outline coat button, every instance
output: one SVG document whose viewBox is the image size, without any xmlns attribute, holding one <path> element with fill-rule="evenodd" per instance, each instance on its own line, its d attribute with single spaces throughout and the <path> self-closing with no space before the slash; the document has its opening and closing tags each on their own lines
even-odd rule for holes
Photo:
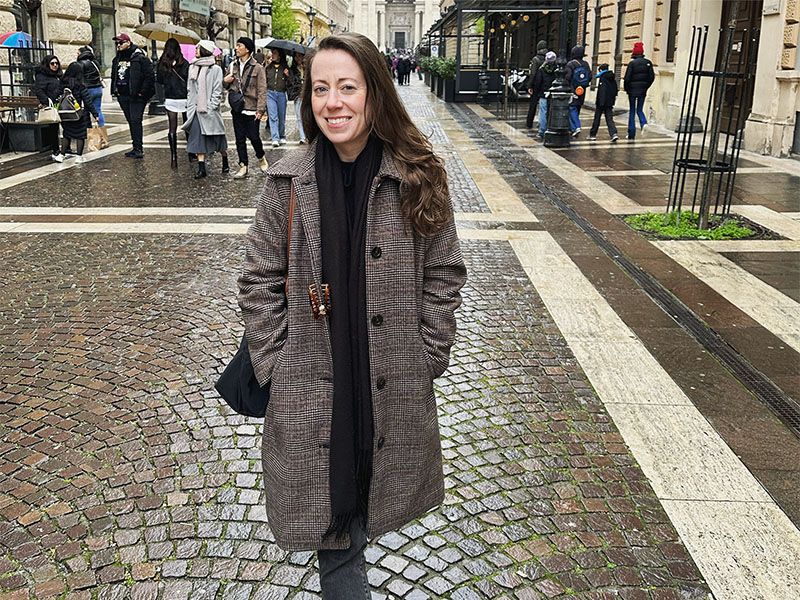
<svg viewBox="0 0 800 600">
<path fill-rule="evenodd" d="M 383 319 L 382 315 L 378 314 L 378 315 L 373 316 L 371 320 L 372 324 L 377 327 L 382 325 L 383 323 Z"/>
<path fill-rule="evenodd" d="M 376 381 L 376 385 L 377 389 L 381 390 L 381 389 L 385 388 L 386 384 L 386 379 L 382 376 L 380 376 Z"/>
<path fill-rule="evenodd" d="M 382 449 L 385 443 L 385 438 L 381 436 L 378 440 L 377 445 L 378 450 Z"/>
<path fill-rule="evenodd" d="M 382 249 L 377 246 L 372 248 L 371 252 L 371 256 L 375 259 L 379 259 L 382 255 Z"/>
</svg>

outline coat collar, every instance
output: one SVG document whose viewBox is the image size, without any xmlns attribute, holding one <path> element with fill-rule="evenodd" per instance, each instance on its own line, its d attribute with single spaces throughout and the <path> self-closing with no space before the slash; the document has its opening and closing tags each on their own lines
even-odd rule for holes
<svg viewBox="0 0 800 600">
<path fill-rule="evenodd" d="M 314 178 L 315 174 L 314 170 L 317 140 L 315 139 L 305 150 L 297 151 L 291 153 L 273 165 L 266 173 L 272 177 L 297 179 L 297 183 L 305 184 Z M 388 178 L 401 182 L 402 176 L 390 151 L 384 143 L 383 153 L 380 167 L 376 177 L 380 179 Z"/>
</svg>

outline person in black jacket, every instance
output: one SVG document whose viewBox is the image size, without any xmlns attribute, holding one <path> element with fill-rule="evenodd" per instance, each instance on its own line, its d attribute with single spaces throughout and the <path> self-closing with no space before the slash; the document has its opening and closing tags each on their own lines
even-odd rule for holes
<svg viewBox="0 0 800 600">
<path fill-rule="evenodd" d="M 588 139 L 592 141 L 596 140 L 597 135 L 600 123 L 601 116 L 604 115 L 612 143 L 616 143 L 618 139 L 618 134 L 616 126 L 613 120 L 613 109 L 618 92 L 618 88 L 613 71 L 609 71 L 608 64 L 604 63 L 599 66 L 598 73 L 595 77 L 598 79 L 598 87 L 595 101 L 596 103 L 593 122 Z"/>
<path fill-rule="evenodd" d="M 83 81 L 83 66 L 78 62 L 73 62 L 66 70 L 62 78 L 65 92 L 69 90 L 82 112 L 80 119 L 71 121 L 62 118 L 63 139 L 61 149 L 63 155 L 66 155 L 73 139 L 76 144 L 75 154 L 77 155 L 76 162 L 83 162 L 83 153 L 87 136 L 87 131 L 91 126 L 91 119 L 90 114 L 99 119 L 99 115 L 94 107 L 91 96 Z"/>
<path fill-rule="evenodd" d="M 547 53 L 547 42 L 541 39 L 537 44 L 537 51 L 530 61 L 530 71 L 527 82 L 528 92 L 530 96 L 529 105 L 526 121 L 526 125 L 527 129 L 532 129 L 534 121 L 537 106 L 539 103 L 540 98 L 537 98 L 533 91 L 534 84 L 534 80 L 536 73 L 545 62 Z"/>
<path fill-rule="evenodd" d="M 139 159 L 144 157 L 143 148 L 143 130 L 142 123 L 145 107 L 154 92 L 155 79 L 152 64 L 142 49 L 132 43 L 130 36 L 123 33 L 113 37 L 118 52 L 112 62 L 111 91 L 112 96 L 116 97 L 129 125 L 132 141 L 132 150 L 126 153 L 126 157 Z"/>
<path fill-rule="evenodd" d="M 535 98 L 539 106 L 539 125 L 538 136 L 540 140 L 544 138 L 544 135 L 547 128 L 548 106 L 549 101 L 546 95 L 556 77 L 556 52 L 550 51 L 545 54 L 544 63 L 538 68 L 531 84 L 530 92 L 531 93 L 532 102 Z"/>
<path fill-rule="evenodd" d="M 89 46 L 84 46 L 79 49 L 78 54 L 77 61 L 82 68 L 83 82 L 88 91 L 92 101 L 95 111 L 98 115 L 98 124 L 101 128 L 105 126 L 105 121 L 102 110 L 103 85 L 101 72 L 94 55 L 93 49 Z"/>
<path fill-rule="evenodd" d="M 636 133 L 636 116 L 638 115 L 643 137 L 646 131 L 647 121 L 643 109 L 647 91 L 654 81 L 655 75 L 652 62 L 644 56 L 644 47 L 642 42 L 636 42 L 633 47 L 632 58 L 627 67 L 623 81 L 623 85 L 629 99 L 628 140 L 634 140 Z"/>
<path fill-rule="evenodd" d="M 584 58 L 585 50 L 583 46 L 574 46 L 571 51 L 571 60 L 565 65 L 565 80 L 572 89 L 573 93 L 569 108 L 569 120 L 572 137 L 576 137 L 581 133 L 580 119 L 579 114 L 585 100 L 585 91 L 591 79 L 591 70 L 589 64 Z M 580 81 L 585 78 L 585 82 Z"/>
<path fill-rule="evenodd" d="M 189 73 L 189 62 L 183 57 L 179 43 L 175 39 L 171 38 L 166 41 L 164 49 L 157 66 L 157 81 L 164 86 L 165 96 L 164 106 L 167 114 L 169 130 L 168 137 L 171 154 L 171 168 L 177 168 L 177 138 L 178 114 L 182 114 L 182 121 L 186 123 L 187 97 L 187 84 Z M 223 172 L 229 171 L 229 166 L 227 171 L 223 168 Z"/>
<path fill-rule="evenodd" d="M 63 74 L 60 61 L 56 55 L 48 54 L 43 59 L 36 71 L 34 80 L 33 91 L 42 106 L 47 106 L 51 103 L 57 103 L 63 92 L 63 86 L 61 80 Z M 63 162 L 64 156 L 61 152 L 59 142 L 59 137 L 57 133 L 52 148 L 52 159 L 57 162 Z M 56 132 L 59 126 L 56 123 Z"/>
</svg>

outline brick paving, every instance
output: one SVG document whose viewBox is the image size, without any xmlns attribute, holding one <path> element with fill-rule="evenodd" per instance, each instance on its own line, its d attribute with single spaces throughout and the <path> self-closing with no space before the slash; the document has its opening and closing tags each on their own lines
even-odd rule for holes
<svg viewBox="0 0 800 600">
<path fill-rule="evenodd" d="M 0 301 L 0 599 L 40 598 L 229 599 L 319 598 L 319 585 L 313 552 L 285 553 L 275 545 L 265 518 L 260 478 L 260 423 L 232 414 L 213 392 L 212 380 L 234 351 L 242 331 L 235 300 L 235 281 L 243 254 L 243 239 L 229 236 L 4 234 L 0 255 L 6 275 Z M 706 599 L 707 588 L 642 474 L 506 241 L 465 240 L 462 244 L 470 275 L 451 367 L 437 385 L 447 490 L 445 504 L 425 517 L 374 541 L 366 551 L 375 598 L 531 599 L 536 598 Z M 209 180 L 201 190 L 168 175 L 158 198 L 145 160 L 138 201 L 146 205 L 227 205 L 232 182 Z M 478 198 L 463 164 L 440 129 L 435 134 L 449 164 L 454 197 Z M 131 196 L 128 175 L 107 178 L 91 200 L 79 197 L 69 205 L 118 205 L 114 198 Z M 47 179 L 6 193 L 27 195 L 20 204 L 30 203 L 55 184 Z M 417 105 L 426 98 L 413 87 L 402 92 Z M 75 170 L 70 176 L 82 187 L 94 176 Z M 461 210 L 487 212 L 486 206 L 469 199 Z M 251 197 L 258 180 L 251 177 L 245 188 Z M 419 117 L 430 124 L 432 112 Z"/>
</svg>

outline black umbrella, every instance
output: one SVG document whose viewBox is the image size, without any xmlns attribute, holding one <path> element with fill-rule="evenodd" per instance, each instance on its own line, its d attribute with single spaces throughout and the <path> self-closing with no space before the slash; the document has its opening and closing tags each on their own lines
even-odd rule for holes
<svg viewBox="0 0 800 600">
<path fill-rule="evenodd" d="M 305 46 L 293 41 L 278 39 L 272 39 L 266 46 L 267 48 L 274 49 L 279 49 L 300 54 L 304 54 L 310 49 Z"/>
</svg>

